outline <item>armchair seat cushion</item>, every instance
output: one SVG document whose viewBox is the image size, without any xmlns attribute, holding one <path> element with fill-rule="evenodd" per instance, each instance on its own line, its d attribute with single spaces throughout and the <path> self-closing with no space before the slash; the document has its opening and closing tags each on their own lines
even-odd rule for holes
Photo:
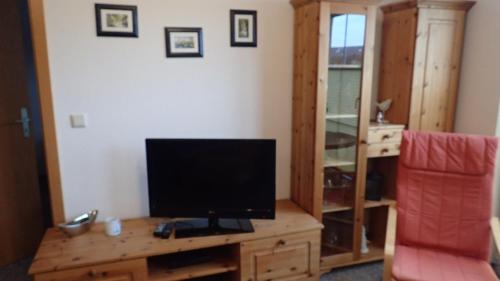
<svg viewBox="0 0 500 281">
<path fill-rule="evenodd" d="M 499 281 L 490 264 L 485 261 L 467 257 L 455 255 L 431 249 L 412 247 L 402 245 L 398 245 L 395 252 L 393 268 L 393 277 L 399 281 L 492 281 Z"/>
</svg>

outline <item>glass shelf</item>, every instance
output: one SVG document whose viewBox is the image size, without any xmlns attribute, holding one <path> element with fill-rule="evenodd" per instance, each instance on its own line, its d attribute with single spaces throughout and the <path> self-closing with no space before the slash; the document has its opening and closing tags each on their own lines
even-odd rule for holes
<svg viewBox="0 0 500 281">
<path fill-rule="evenodd" d="M 329 64 L 329 69 L 349 69 L 360 70 L 362 69 L 362 65 L 348 64 L 331 64 L 330 66 Z"/>
<path fill-rule="evenodd" d="M 358 115 L 356 114 L 327 114 L 326 117 L 327 120 L 331 120 L 348 119 L 357 119 L 358 117 Z"/>
<path fill-rule="evenodd" d="M 346 204 L 331 202 L 333 203 L 324 204 L 323 207 L 323 213 L 331 213 L 345 211 L 354 209 L 352 208 L 354 207 L 350 204 Z M 365 209 L 375 208 L 385 206 L 395 205 L 395 200 L 390 199 L 386 198 L 382 198 L 382 200 L 378 201 L 366 200 L 364 206 Z"/>
<path fill-rule="evenodd" d="M 331 132 L 327 131 L 326 134 L 325 148 L 328 150 L 335 149 L 345 148 L 350 147 L 356 145 L 356 137 L 352 135 L 346 133 L 340 132 Z"/>
<path fill-rule="evenodd" d="M 338 159 L 325 159 L 324 162 L 324 166 L 325 168 L 330 167 L 339 167 L 348 166 L 352 166 L 356 164 L 354 161 Z"/>
</svg>

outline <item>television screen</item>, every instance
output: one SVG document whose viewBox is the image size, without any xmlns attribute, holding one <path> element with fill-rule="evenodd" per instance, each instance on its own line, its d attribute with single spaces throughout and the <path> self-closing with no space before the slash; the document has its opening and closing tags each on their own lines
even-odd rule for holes
<svg viewBox="0 0 500 281">
<path fill-rule="evenodd" d="M 154 217 L 206 218 L 212 216 L 220 218 L 252 218 L 273 219 L 275 211 L 275 172 L 276 144 L 275 140 L 198 139 L 146 139 L 150 214 Z"/>
</svg>

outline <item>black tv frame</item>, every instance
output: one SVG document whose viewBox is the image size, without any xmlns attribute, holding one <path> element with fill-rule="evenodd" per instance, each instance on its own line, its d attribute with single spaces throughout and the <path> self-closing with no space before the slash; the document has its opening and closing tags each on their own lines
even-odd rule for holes
<svg viewBox="0 0 500 281">
<path fill-rule="evenodd" d="M 189 218 L 197 218 L 183 221 L 178 221 L 175 223 L 176 237 L 180 238 L 198 236 L 204 236 L 224 234 L 230 234 L 251 232 L 255 231 L 249 219 L 275 219 L 276 179 L 276 140 L 272 139 L 146 139 L 146 152 L 148 167 L 151 165 L 150 160 L 151 146 L 166 141 L 176 141 L 180 142 L 185 141 L 201 141 L 199 142 L 212 141 L 241 142 L 255 142 L 266 143 L 274 147 L 273 152 L 271 156 L 274 164 L 272 173 L 273 177 L 274 185 L 271 191 L 273 199 L 273 203 L 270 209 L 261 209 L 235 210 L 219 208 L 210 210 L 206 209 L 196 209 L 193 205 L 182 209 L 178 207 L 174 208 L 159 210 L 155 192 L 149 185 L 152 182 L 150 169 L 148 168 L 148 189 L 150 212 L 150 217 Z"/>
</svg>

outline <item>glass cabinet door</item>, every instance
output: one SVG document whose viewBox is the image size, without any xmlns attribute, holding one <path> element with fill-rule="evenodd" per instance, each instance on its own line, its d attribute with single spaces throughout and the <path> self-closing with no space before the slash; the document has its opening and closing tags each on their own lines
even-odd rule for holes
<svg viewBox="0 0 500 281">
<path fill-rule="evenodd" d="M 354 220 L 354 204 L 356 185 L 356 171 L 357 165 L 356 160 L 359 118 L 365 34 L 366 16 L 357 14 L 334 14 L 331 18 L 331 28 L 327 99 L 326 112 L 326 121 L 324 167 L 323 220 L 325 227 L 322 239 L 322 255 L 326 256 L 352 252 Z"/>
</svg>

